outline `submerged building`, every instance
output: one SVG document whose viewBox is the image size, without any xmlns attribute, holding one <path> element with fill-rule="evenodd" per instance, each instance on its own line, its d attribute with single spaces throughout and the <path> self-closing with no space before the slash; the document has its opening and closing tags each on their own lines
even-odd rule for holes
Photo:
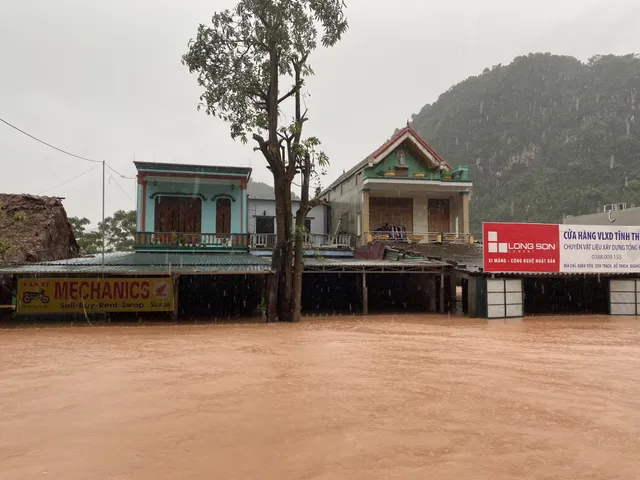
<svg viewBox="0 0 640 480">
<path fill-rule="evenodd" d="M 250 197 L 246 192 L 252 169 L 240 167 L 134 162 L 137 170 L 137 228 L 134 251 L 91 255 L 66 260 L 7 266 L 0 272 L 15 276 L 17 287 L 15 294 L 18 314 L 43 316 L 105 314 L 113 318 L 149 315 L 182 319 L 259 315 L 264 309 L 266 288 L 273 275 L 269 256 L 276 239 L 274 199 Z M 307 314 L 348 314 L 393 311 L 447 312 L 456 310 L 456 271 L 448 262 L 408 251 L 407 247 L 432 244 L 469 244 L 469 194 L 472 187 L 466 167 L 453 168 L 410 127 L 404 128 L 372 154 L 357 163 L 320 195 L 325 200 L 308 213 L 304 238 L 303 312 Z"/>
<path fill-rule="evenodd" d="M 331 206 L 331 228 L 356 236 L 359 245 L 368 244 L 375 240 L 420 243 L 456 241 L 469 241 L 470 195 L 473 183 L 469 180 L 467 167 L 460 166 L 453 168 L 423 139 L 408 125 L 370 155 L 357 163 L 324 190 L 321 195 Z"/>
</svg>

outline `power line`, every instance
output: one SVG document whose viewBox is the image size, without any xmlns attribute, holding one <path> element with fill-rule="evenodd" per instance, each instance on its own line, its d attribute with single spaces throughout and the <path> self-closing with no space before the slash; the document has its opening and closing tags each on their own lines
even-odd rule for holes
<svg viewBox="0 0 640 480">
<path fill-rule="evenodd" d="M 107 163 L 106 162 L 106 166 L 115 173 L 122 178 L 125 179 L 131 180 L 135 180 L 135 177 L 128 177 L 122 174 L 117 171 Z"/>
<path fill-rule="evenodd" d="M 135 205 L 136 203 L 126 192 L 113 176 L 114 175 L 110 175 L 110 180 L 111 178 L 114 182 L 126 197 Z"/>
<path fill-rule="evenodd" d="M 102 163 L 102 161 L 92 159 L 78 155 L 74 154 L 63 149 L 57 147 L 49 143 L 44 141 L 33 135 L 21 129 L 7 121 L 1 118 L 0 117 L 0 122 L 1 122 L 38 142 L 69 156 L 93 163 Z M 126 176 L 122 174 L 115 170 L 115 169 L 105 162 L 106 166 L 122 178 L 132 180 L 136 178 Z"/>
<path fill-rule="evenodd" d="M 41 195 L 48 192 L 52 190 L 54 190 L 71 182 L 93 171 L 99 167 L 101 165 L 97 165 L 86 171 L 74 177 L 44 191 L 37 195 Z"/>
<path fill-rule="evenodd" d="M 0 122 L 5 124 L 23 134 L 33 139 L 34 140 L 60 152 L 73 157 L 86 161 L 94 163 L 103 163 L 100 161 L 91 159 L 71 153 L 46 142 L 32 135 L 1 118 L 0 117 Z"/>
</svg>

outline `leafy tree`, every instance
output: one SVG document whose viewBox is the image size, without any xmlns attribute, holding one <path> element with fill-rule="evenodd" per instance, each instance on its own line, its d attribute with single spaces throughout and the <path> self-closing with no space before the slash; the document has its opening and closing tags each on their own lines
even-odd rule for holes
<svg viewBox="0 0 640 480">
<path fill-rule="evenodd" d="M 133 250 L 136 231 L 137 214 L 135 210 L 130 211 L 118 210 L 112 216 L 105 218 L 104 225 L 100 222 L 99 226 L 99 230 L 105 234 L 105 241 L 108 247 L 109 251 L 128 251 Z"/>
<path fill-rule="evenodd" d="M 299 301 L 303 255 L 293 255 L 296 232 L 301 231 L 300 214 L 296 215 L 296 227 L 292 226 L 291 186 L 296 175 L 301 175 L 304 186 L 315 170 L 314 160 L 327 162 L 326 155 L 311 152 L 321 144 L 317 138 L 303 139 L 303 126 L 308 119 L 306 110 L 302 109 L 302 89 L 305 78 L 314 74 L 308 60 L 319 39 L 326 48 L 335 45 L 349 27 L 343 12 L 346 7 L 342 0 L 239 0 L 235 8 L 214 13 L 210 25 L 200 25 L 195 39 L 190 42 L 188 51 L 183 57 L 183 62 L 192 73 L 197 73 L 199 85 L 204 89 L 199 107 L 204 107 L 207 113 L 230 123 L 231 136 L 247 143 L 249 135 L 256 143 L 256 149 L 262 153 L 274 178 L 277 226 L 277 240 L 272 259 L 275 276 L 269 283 L 268 320 L 297 320 L 299 316 Z M 309 188 L 302 188 L 301 211 L 309 207 Z M 292 103 L 293 119 L 287 123 L 283 118 L 283 107 Z M 281 92 L 281 83 L 292 81 L 287 91 Z"/>
<path fill-rule="evenodd" d="M 86 218 L 74 217 L 70 217 L 69 220 L 77 242 L 80 248 L 80 253 L 89 255 L 99 253 L 102 247 L 101 240 L 102 237 L 98 231 L 86 231 L 86 227 L 92 222 Z"/>
<path fill-rule="evenodd" d="M 104 224 L 99 222 L 97 231 L 87 231 L 86 228 L 91 222 L 86 218 L 73 217 L 68 218 L 80 248 L 81 253 L 89 255 L 102 252 L 102 238 L 105 238 L 105 252 L 124 251 L 129 251 L 133 249 L 136 230 L 136 210 L 128 211 L 118 210 L 110 217 L 105 218 Z"/>
</svg>

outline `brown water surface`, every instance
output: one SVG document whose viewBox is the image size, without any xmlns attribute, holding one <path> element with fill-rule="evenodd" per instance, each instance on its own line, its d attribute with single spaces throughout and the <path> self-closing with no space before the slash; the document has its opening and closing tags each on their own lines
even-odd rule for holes
<svg viewBox="0 0 640 480">
<path fill-rule="evenodd" d="M 299 324 L 25 329 L 0 331 L 0 478 L 4 480 L 40 478 L 59 479 L 489 479 L 640 479 L 640 319 L 556 318 L 509 322 L 403 316 L 397 317 L 310 319 Z"/>
</svg>

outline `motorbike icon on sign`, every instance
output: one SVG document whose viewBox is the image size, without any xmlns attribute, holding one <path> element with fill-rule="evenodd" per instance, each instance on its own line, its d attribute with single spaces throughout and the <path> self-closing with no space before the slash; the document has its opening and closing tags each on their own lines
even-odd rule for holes
<svg viewBox="0 0 640 480">
<path fill-rule="evenodd" d="M 41 291 L 36 292 L 32 291 L 28 291 L 23 293 L 23 297 L 22 299 L 25 304 L 29 304 L 33 300 L 40 300 L 43 304 L 47 304 L 50 300 L 49 296 L 45 295 L 44 289 L 39 290 Z"/>
</svg>

